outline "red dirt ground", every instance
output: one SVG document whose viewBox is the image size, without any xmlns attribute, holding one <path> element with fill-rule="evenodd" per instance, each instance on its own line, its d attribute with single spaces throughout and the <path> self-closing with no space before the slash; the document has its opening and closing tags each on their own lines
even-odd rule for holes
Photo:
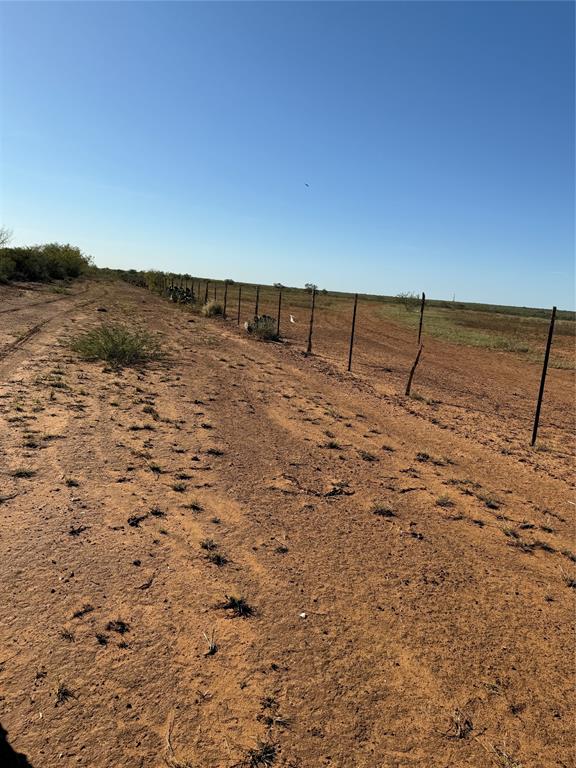
<svg viewBox="0 0 576 768">
<path fill-rule="evenodd" d="M 572 464 L 574 371 L 550 371 L 538 451 L 527 446 L 539 368 L 510 355 L 428 341 L 414 389 L 426 400 L 400 396 L 414 351 L 406 331 L 385 322 L 356 349 L 357 374 L 346 374 L 328 335 L 341 336 L 338 318 L 321 318 L 314 357 L 304 358 L 300 341 L 267 345 L 243 336 L 232 323 L 202 319 L 144 291 L 120 284 L 93 282 L 78 286 L 68 297 L 3 287 L 0 292 L 0 496 L 1 528 L 0 721 L 10 744 L 34 766 L 229 768 L 236 766 L 422 768 L 575 766 L 573 677 L 574 481 Z M 140 370 L 113 370 L 77 359 L 60 340 L 104 320 L 140 324 L 162 335 L 169 358 Z M 243 596 L 256 613 L 239 619 L 221 607 L 226 595 Z M 220 567 L 208 560 L 204 541 L 211 538 L 228 561 Z M 254 751 L 267 743 L 274 763 L 259 762 Z M 204 636 L 213 633 L 218 651 L 209 656 Z"/>
</svg>

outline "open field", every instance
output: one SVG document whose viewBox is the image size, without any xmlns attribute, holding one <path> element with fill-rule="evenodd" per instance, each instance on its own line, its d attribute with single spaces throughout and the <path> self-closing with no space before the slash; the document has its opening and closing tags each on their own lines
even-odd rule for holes
<svg viewBox="0 0 576 768">
<path fill-rule="evenodd" d="M 287 768 L 486 768 L 574 768 L 573 603 L 576 568 L 574 533 L 574 323 L 561 317 L 554 345 L 536 450 L 529 441 L 547 318 L 432 307 L 412 399 L 401 395 L 415 352 L 415 314 L 365 299 L 359 308 L 353 375 L 345 372 L 351 300 L 319 296 L 313 357 L 303 357 L 307 328 L 306 294 L 285 295 L 282 344 L 263 344 L 245 336 L 232 321 L 207 319 L 140 289 L 119 282 L 85 281 L 63 293 L 0 286 L 0 540 L 2 611 L 0 627 L 0 722 L 11 745 L 36 768 L 87 766 L 91 768 L 218 768 L 276 766 Z M 62 342 L 104 320 L 147 329 L 158 336 L 167 356 L 142 368 L 117 369 L 81 360 Z M 260 309 L 275 315 L 275 293 L 263 290 Z M 249 317 L 252 299 L 246 292 L 242 320 Z M 488 341 L 518 338 L 518 345 Z M 231 286 L 229 313 L 236 311 Z"/>
</svg>

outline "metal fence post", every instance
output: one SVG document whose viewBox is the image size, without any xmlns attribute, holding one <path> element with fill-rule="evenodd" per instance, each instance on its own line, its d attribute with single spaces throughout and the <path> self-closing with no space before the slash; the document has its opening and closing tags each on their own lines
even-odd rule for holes
<svg viewBox="0 0 576 768">
<path fill-rule="evenodd" d="M 355 328 L 357 308 L 358 299 L 358 295 L 356 292 L 354 300 L 353 312 L 352 321 L 350 341 L 348 363 L 347 369 L 349 373 L 351 371 L 353 350 L 354 337 L 355 333 Z"/>
<path fill-rule="evenodd" d="M 315 304 L 316 290 L 317 289 L 313 288 L 312 293 L 311 306 L 309 328 L 308 341 L 307 346 L 306 355 L 310 355 L 312 352 L 312 342 L 313 328 L 314 316 Z"/>
<path fill-rule="evenodd" d="M 282 294 L 282 289 L 280 286 L 279 291 L 278 302 L 277 319 L 277 323 L 276 334 L 279 338 L 280 334 L 280 320 L 281 316 Z"/>
<path fill-rule="evenodd" d="M 536 441 L 539 423 L 540 414 L 544 391 L 546 377 L 553 334 L 555 321 L 556 312 L 557 308 L 554 306 L 552 310 L 543 366 L 537 404 L 531 442 L 531 446 L 534 446 Z"/>
<path fill-rule="evenodd" d="M 422 332 L 423 320 L 425 301 L 425 292 L 422 293 L 421 302 L 420 315 L 418 335 L 418 345 L 420 345 Z"/>
</svg>

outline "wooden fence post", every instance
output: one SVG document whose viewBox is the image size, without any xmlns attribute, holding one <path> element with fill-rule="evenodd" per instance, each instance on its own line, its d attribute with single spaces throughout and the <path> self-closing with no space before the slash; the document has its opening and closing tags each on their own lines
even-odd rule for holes
<svg viewBox="0 0 576 768">
<path fill-rule="evenodd" d="M 554 306 L 552 310 L 546 347 L 538 398 L 535 416 L 531 441 L 531 446 L 534 446 L 536 441 L 539 423 L 540 414 L 544 391 L 546 377 L 553 334 L 555 321 L 556 312 L 557 308 Z"/>
<path fill-rule="evenodd" d="M 259 304 L 259 299 L 260 287 L 258 284 L 256 287 L 256 294 L 255 307 L 254 314 L 256 318 L 258 316 Z"/>
<path fill-rule="evenodd" d="M 421 339 L 423 322 L 424 309 L 425 305 L 425 292 L 422 293 L 421 302 L 420 315 L 418 335 L 418 345 L 422 344 L 421 343 Z"/>
<path fill-rule="evenodd" d="M 239 285 L 238 292 L 238 296 L 237 317 L 237 325 L 241 324 L 240 323 L 241 309 L 241 303 L 242 287 L 243 286 Z"/>
<path fill-rule="evenodd" d="M 354 300 L 353 312 L 352 321 L 350 341 L 348 361 L 348 365 L 347 369 L 350 373 L 352 363 L 353 347 L 355 331 L 356 315 L 357 311 L 358 295 L 356 292 Z"/>
<path fill-rule="evenodd" d="M 421 354 L 423 347 L 424 346 L 420 345 L 414 362 L 410 372 L 405 392 L 406 397 L 410 395 L 412 382 Z"/>
<path fill-rule="evenodd" d="M 312 344 L 313 326 L 314 318 L 315 302 L 316 290 L 314 287 L 312 290 L 311 308 L 310 315 L 309 330 L 307 348 L 305 355 L 309 356 L 312 352 Z"/>
<path fill-rule="evenodd" d="M 208 300 L 209 281 L 207 280 L 206 282 L 205 289 L 204 304 L 206 304 Z"/>
<path fill-rule="evenodd" d="M 282 293 L 282 289 L 280 286 L 279 290 L 278 303 L 277 318 L 277 322 L 276 333 L 277 337 L 280 337 L 280 321 L 281 315 Z"/>
<path fill-rule="evenodd" d="M 224 290 L 223 311 L 223 318 L 226 319 L 227 298 L 228 288 L 228 284 L 229 283 L 225 282 Z"/>
</svg>

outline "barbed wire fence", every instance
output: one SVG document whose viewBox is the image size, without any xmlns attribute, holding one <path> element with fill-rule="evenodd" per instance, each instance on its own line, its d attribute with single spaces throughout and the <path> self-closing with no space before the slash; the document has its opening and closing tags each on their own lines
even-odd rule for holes
<svg viewBox="0 0 576 768">
<path fill-rule="evenodd" d="M 417 368 L 424 352 L 423 337 L 425 333 L 426 295 L 401 294 L 396 297 L 364 297 L 362 302 L 358 293 L 348 294 L 319 291 L 316 285 L 308 284 L 305 289 L 288 288 L 279 283 L 269 286 L 256 284 L 238 283 L 232 280 L 219 281 L 182 274 L 151 272 L 140 282 L 135 279 L 130 281 L 141 285 L 179 304 L 185 304 L 197 309 L 211 301 L 217 304 L 221 302 L 220 310 L 215 314 L 220 314 L 223 320 L 232 322 L 239 326 L 244 316 L 247 324 L 259 317 L 265 317 L 273 321 L 278 339 L 286 326 L 290 331 L 283 336 L 305 347 L 304 356 L 313 355 L 316 344 L 315 331 L 317 327 L 319 314 L 322 310 L 333 309 L 334 302 L 350 302 L 350 332 L 345 335 L 346 354 L 342 356 L 348 372 L 352 373 L 357 320 L 363 304 L 372 303 L 376 299 L 392 301 L 412 310 L 419 306 L 419 315 L 415 342 L 416 356 L 408 372 L 404 394 L 409 397 Z M 536 444 L 556 319 L 557 309 L 554 305 L 550 314 L 539 388 L 537 395 L 530 445 Z M 324 326 L 330 331 L 330 339 L 334 341 L 334 327 L 330 327 L 330 320 L 324 317 Z M 228 313 L 229 299 L 237 304 L 232 317 Z M 318 297 L 326 300 L 323 307 L 318 306 Z M 287 319 L 282 323 L 282 311 Z"/>
</svg>

